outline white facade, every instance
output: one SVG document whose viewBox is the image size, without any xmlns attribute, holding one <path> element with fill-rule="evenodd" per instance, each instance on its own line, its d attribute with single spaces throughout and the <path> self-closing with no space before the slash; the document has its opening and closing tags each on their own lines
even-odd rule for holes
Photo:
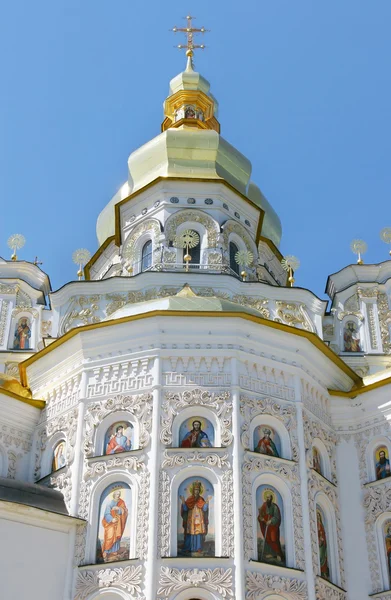
<svg viewBox="0 0 391 600">
<path fill-rule="evenodd" d="M 287 287 L 278 247 L 280 221 L 251 179 L 249 162 L 224 141 L 224 155 L 204 156 L 199 149 L 194 170 L 188 152 L 176 150 L 175 172 L 161 171 L 164 160 L 141 148 L 129 159 L 130 179 L 122 197 L 115 197 L 100 217 L 100 230 L 111 233 L 86 268 L 86 280 L 69 283 L 52 293 L 47 278 L 35 264 L 0 260 L 0 477 L 34 483 L 38 496 L 43 485 L 62 492 L 68 515 L 2 496 L 0 484 L 0 533 L 7 542 L 0 559 L 2 598 L 12 600 L 22 593 L 30 598 L 93 600 L 223 600 L 359 600 L 391 598 L 387 527 L 391 519 L 391 477 L 380 478 L 379 448 L 390 458 L 389 398 L 391 261 L 378 265 L 349 266 L 328 279 L 331 308 L 308 290 Z M 202 550 L 185 552 L 179 497 L 188 481 L 199 482 L 210 491 L 208 532 L 199 538 Z M 108 488 L 126 490 L 126 558 L 120 540 L 118 550 L 97 552 L 97 538 L 102 526 L 101 498 Z M 212 444 L 185 447 L 183 423 L 197 419 L 207 426 Z M 108 434 L 119 423 L 129 423 L 132 448 L 107 455 Z M 202 147 L 204 119 L 198 128 L 182 120 L 171 129 L 184 143 Z M 188 251 L 199 257 L 186 272 L 185 249 L 178 247 L 178 237 L 188 230 L 198 233 L 199 247 Z M 280 512 L 280 523 L 262 529 L 258 518 L 270 496 Z M 258 451 L 264 431 L 268 429 L 277 449 L 266 454 Z M 238 252 L 251 253 L 251 260 L 239 269 L 232 256 Z M 205 163 L 209 163 L 207 176 L 197 174 Z M 173 136 L 165 137 L 169 158 Z M 147 166 L 138 152 L 149 156 Z M 181 91 L 187 91 L 186 73 Z M 61 458 L 55 452 L 63 442 Z M 60 461 L 54 470 L 53 455 Z"/>
</svg>

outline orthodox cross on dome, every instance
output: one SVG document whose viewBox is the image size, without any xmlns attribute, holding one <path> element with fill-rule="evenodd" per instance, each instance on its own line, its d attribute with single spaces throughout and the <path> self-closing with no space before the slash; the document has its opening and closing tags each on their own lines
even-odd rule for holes
<svg viewBox="0 0 391 600">
<path fill-rule="evenodd" d="M 194 35 L 200 33 L 204 34 L 205 32 L 210 31 L 203 27 L 197 28 L 192 27 L 192 21 L 195 17 L 189 15 L 184 18 L 187 20 L 187 27 L 180 28 L 175 25 L 172 30 L 174 33 L 181 32 L 186 34 L 187 38 L 187 45 L 180 44 L 176 47 L 179 49 L 186 49 L 186 54 L 188 57 L 192 57 L 195 49 L 200 49 L 204 50 L 205 48 L 204 44 L 199 45 L 194 43 Z"/>
</svg>

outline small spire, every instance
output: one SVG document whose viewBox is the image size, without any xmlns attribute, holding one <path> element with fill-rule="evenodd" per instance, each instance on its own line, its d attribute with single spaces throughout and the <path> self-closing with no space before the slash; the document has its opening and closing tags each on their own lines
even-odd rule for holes
<svg viewBox="0 0 391 600">
<path fill-rule="evenodd" d="M 188 58 L 187 63 L 186 71 L 193 71 L 193 64 L 192 60 L 194 53 L 194 49 L 200 49 L 204 50 L 206 45 L 202 44 L 199 45 L 194 43 L 194 35 L 199 33 L 203 34 L 208 31 L 205 27 L 197 28 L 192 27 L 192 20 L 195 18 L 189 15 L 184 18 L 187 20 L 187 27 L 180 28 L 175 26 L 171 29 L 175 33 L 180 32 L 184 33 L 187 37 L 187 44 L 180 44 L 176 47 L 179 49 L 186 49 L 186 54 Z"/>
</svg>

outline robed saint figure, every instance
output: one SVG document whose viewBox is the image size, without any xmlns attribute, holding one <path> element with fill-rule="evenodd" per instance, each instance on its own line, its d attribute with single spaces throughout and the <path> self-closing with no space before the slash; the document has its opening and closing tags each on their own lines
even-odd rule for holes
<svg viewBox="0 0 391 600">
<path fill-rule="evenodd" d="M 121 498 L 121 490 L 115 490 L 110 501 L 109 500 L 105 508 L 104 516 L 102 520 L 102 524 L 104 529 L 104 538 L 102 546 L 102 551 L 104 562 L 115 560 L 117 559 L 121 541 L 125 528 L 128 516 L 128 510 L 125 503 Z"/>
<path fill-rule="evenodd" d="M 276 559 L 279 562 L 284 562 L 284 557 L 280 541 L 281 512 L 277 504 L 273 500 L 273 495 L 270 493 L 265 493 L 265 500 L 259 510 L 258 519 L 264 542 L 259 558 L 260 561 L 268 562 L 272 559 Z"/>
<path fill-rule="evenodd" d="M 206 500 L 202 497 L 203 487 L 200 481 L 195 481 L 190 487 L 190 495 L 186 500 L 183 495 L 180 497 L 181 503 L 181 515 L 184 533 L 184 542 L 183 551 L 186 553 L 194 553 L 192 552 L 202 553 L 204 549 L 205 538 L 208 532 L 209 516 L 209 505 L 212 497 L 208 496 Z"/>
</svg>

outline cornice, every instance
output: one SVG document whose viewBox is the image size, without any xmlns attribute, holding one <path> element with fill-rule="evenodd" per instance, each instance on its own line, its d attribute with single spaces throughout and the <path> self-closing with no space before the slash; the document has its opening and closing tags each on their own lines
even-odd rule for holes
<svg viewBox="0 0 391 600">
<path fill-rule="evenodd" d="M 91 258 L 89 262 L 85 265 L 84 270 L 85 280 L 90 280 L 90 269 L 103 253 L 111 243 L 111 242 L 115 241 L 115 235 L 108 237 L 105 241 L 98 249 Z"/>
</svg>

